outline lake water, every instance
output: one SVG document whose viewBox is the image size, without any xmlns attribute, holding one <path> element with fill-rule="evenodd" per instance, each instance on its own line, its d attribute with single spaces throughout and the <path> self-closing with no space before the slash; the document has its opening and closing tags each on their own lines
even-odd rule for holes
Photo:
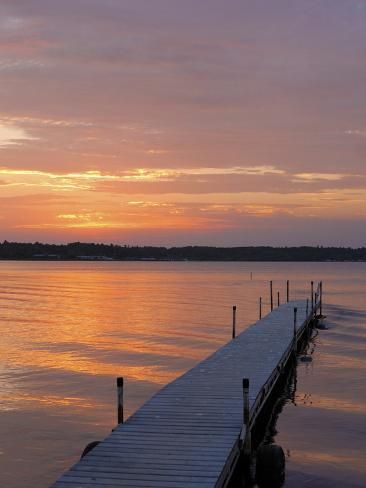
<svg viewBox="0 0 366 488">
<path fill-rule="evenodd" d="M 258 298 L 263 295 L 267 312 L 269 307 L 269 280 L 273 280 L 275 294 L 279 289 L 281 300 L 285 295 L 286 279 L 291 281 L 291 298 L 306 298 L 310 291 L 310 281 L 323 279 L 324 285 L 328 331 L 319 331 L 312 344 L 313 359 L 311 363 L 298 363 L 295 401 L 288 400 L 278 420 L 276 440 L 287 452 L 287 487 L 335 488 L 366 487 L 366 263 L 224 263 L 158 262 L 0 262 L 0 486 L 8 488 L 47 487 L 67 468 L 76 461 L 87 443 L 105 437 L 116 423 L 116 404 L 115 377 L 125 377 L 125 411 L 128 416 L 162 386 L 184 372 L 230 339 L 232 306 L 237 305 L 238 329 L 243 330 L 258 318 Z"/>
</svg>

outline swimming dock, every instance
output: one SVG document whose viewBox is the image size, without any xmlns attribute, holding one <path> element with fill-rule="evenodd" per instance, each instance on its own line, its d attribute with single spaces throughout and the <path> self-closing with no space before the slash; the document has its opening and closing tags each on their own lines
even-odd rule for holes
<svg viewBox="0 0 366 488">
<path fill-rule="evenodd" d="M 307 329 L 320 305 L 319 294 L 315 295 L 315 300 L 299 300 L 288 302 L 275 309 L 186 373 L 163 388 L 123 423 L 119 424 L 111 434 L 77 463 L 54 484 L 53 488 L 149 487 L 154 488 L 210 488 L 227 486 L 241 453 L 251 449 L 251 429 L 288 360 L 296 349 L 298 341 Z"/>
</svg>

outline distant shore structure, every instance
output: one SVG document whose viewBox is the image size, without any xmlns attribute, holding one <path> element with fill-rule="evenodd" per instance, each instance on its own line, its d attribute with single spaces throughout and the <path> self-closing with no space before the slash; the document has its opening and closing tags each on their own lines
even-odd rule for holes
<svg viewBox="0 0 366 488">
<path fill-rule="evenodd" d="M 86 260 L 95 261 L 111 261 L 115 260 L 111 257 L 105 256 L 92 256 L 86 255 L 84 256 L 77 256 L 76 260 L 77 259 L 84 261 Z"/>
</svg>

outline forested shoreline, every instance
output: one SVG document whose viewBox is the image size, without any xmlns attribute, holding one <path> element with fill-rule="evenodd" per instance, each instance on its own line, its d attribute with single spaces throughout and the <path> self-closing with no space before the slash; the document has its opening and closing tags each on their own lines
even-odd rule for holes
<svg viewBox="0 0 366 488">
<path fill-rule="evenodd" d="M 201 246 L 165 247 L 120 245 L 112 244 L 75 242 L 66 244 L 28 243 L 22 243 L 5 241 L 0 244 L 0 259 L 5 260 L 127 260 L 191 261 L 366 261 L 366 247 L 358 248 L 311 246 L 287 247 L 255 246 L 225 247 Z"/>
</svg>

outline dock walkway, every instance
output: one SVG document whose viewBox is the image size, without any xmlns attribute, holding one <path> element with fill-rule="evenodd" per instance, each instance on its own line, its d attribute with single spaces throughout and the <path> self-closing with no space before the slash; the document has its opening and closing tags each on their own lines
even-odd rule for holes
<svg viewBox="0 0 366 488">
<path fill-rule="evenodd" d="M 284 304 L 257 322 L 192 369 L 163 388 L 122 424 L 118 425 L 110 435 L 58 480 L 52 488 L 106 488 L 110 487 L 179 488 L 209 488 L 226 486 L 238 459 L 245 430 L 243 426 L 243 378 L 248 378 L 250 386 L 249 395 L 250 418 L 253 423 L 294 348 L 294 308 L 297 307 L 297 338 L 303 333 L 311 317 L 310 307 L 307 315 L 306 301 L 302 300 Z"/>
</svg>

